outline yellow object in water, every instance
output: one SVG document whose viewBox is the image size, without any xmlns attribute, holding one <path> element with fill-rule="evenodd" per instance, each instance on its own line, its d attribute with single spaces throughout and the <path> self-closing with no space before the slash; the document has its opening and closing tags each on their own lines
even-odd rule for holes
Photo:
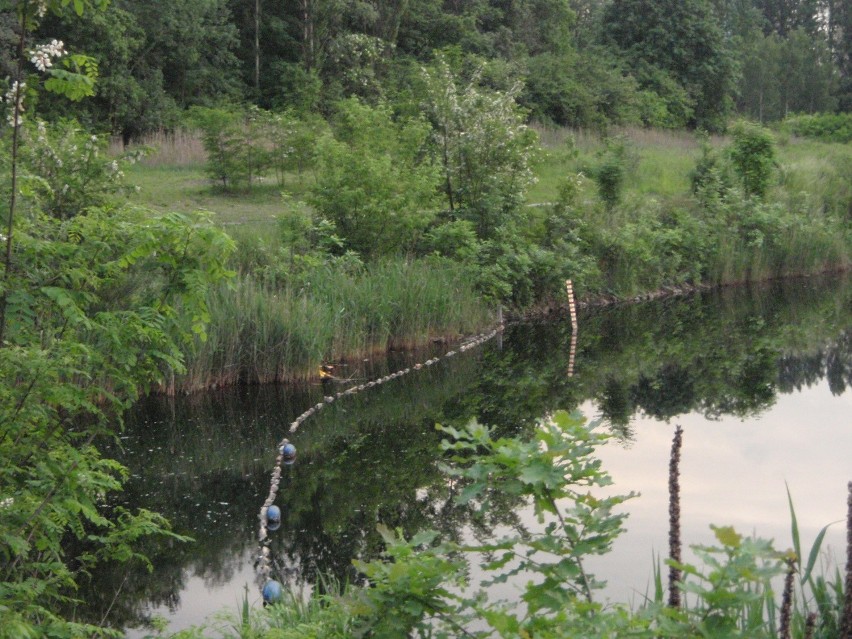
<svg viewBox="0 0 852 639">
<path fill-rule="evenodd" d="M 319 371 L 320 379 L 331 379 L 334 377 L 333 374 L 334 367 L 330 365 L 321 365 Z"/>
</svg>

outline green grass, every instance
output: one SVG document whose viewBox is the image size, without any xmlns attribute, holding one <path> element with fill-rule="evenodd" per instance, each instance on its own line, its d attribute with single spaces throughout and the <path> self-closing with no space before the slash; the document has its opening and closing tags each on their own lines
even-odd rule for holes
<svg viewBox="0 0 852 639">
<path fill-rule="evenodd" d="M 625 129 L 613 132 L 613 136 L 620 137 L 626 141 L 629 151 L 629 166 L 625 190 L 626 198 L 639 196 L 658 197 L 673 197 L 688 192 L 690 186 L 689 175 L 700 153 L 700 146 L 695 136 L 689 133 L 636 129 Z M 553 202 L 557 197 L 559 185 L 567 175 L 579 172 L 588 174 L 597 162 L 597 153 L 604 147 L 602 138 L 582 131 L 542 129 L 538 131 L 541 139 L 543 152 L 535 168 L 538 182 L 529 190 L 528 203 Z M 589 181 L 583 194 L 586 199 L 595 197 L 594 185 Z"/>
<path fill-rule="evenodd" d="M 240 192 L 226 192 L 210 180 L 205 171 L 205 154 L 197 136 L 184 132 L 178 132 L 173 135 L 154 134 L 142 140 L 139 146 L 147 149 L 146 157 L 126 170 L 128 183 L 139 188 L 132 203 L 157 211 L 191 212 L 201 209 L 213 212 L 218 222 L 224 226 L 245 225 L 258 228 L 263 231 L 270 221 L 284 213 L 283 192 L 297 199 L 303 198 L 313 177 L 309 173 L 286 175 L 283 186 L 273 177 L 268 177 L 248 190 Z M 117 154 L 122 150 L 114 145 L 112 151 Z"/>
<path fill-rule="evenodd" d="M 229 286 L 222 286 L 209 297 L 211 320 L 207 340 L 186 353 L 187 373 L 175 381 L 175 389 L 192 390 L 239 383 L 288 382 L 315 378 L 322 363 L 358 358 L 391 348 L 411 348 L 423 345 L 438 337 L 456 337 L 476 332 L 492 321 L 491 310 L 481 304 L 464 270 L 452 262 L 424 260 L 410 261 L 400 258 L 367 266 L 362 273 L 352 274 L 328 264 L 314 269 L 302 279 L 277 287 L 262 284 L 250 275 L 241 275 Z"/>
<path fill-rule="evenodd" d="M 225 193 L 211 182 L 204 172 L 204 156 L 197 139 L 185 134 L 177 137 L 155 136 L 144 143 L 153 150 L 147 158 L 127 171 L 129 182 L 140 188 L 133 202 L 158 211 L 189 211 L 202 209 L 214 212 L 222 225 L 244 224 L 252 228 L 283 214 L 282 191 L 297 200 L 303 200 L 313 178 L 309 173 L 287 176 L 284 186 L 279 186 L 273 178 L 243 193 Z M 627 140 L 630 162 L 625 187 L 625 200 L 682 198 L 690 190 L 690 174 L 700 154 L 700 146 L 696 136 L 689 132 L 648 130 L 631 128 L 613 133 Z M 782 138 L 778 147 L 779 182 L 773 195 L 790 206 L 802 206 L 803 192 L 812 194 L 808 207 L 818 209 L 824 204 L 833 209 L 852 196 L 852 146 Z M 557 198 L 559 186 L 568 175 L 589 170 L 597 161 L 596 155 L 603 145 L 600 136 L 581 131 L 538 128 L 543 150 L 534 168 L 537 181 L 528 191 L 527 202 L 533 204 L 552 202 Z M 581 198 L 592 202 L 596 197 L 595 184 L 586 179 Z M 718 147 L 726 141 L 715 137 L 711 142 Z"/>
</svg>

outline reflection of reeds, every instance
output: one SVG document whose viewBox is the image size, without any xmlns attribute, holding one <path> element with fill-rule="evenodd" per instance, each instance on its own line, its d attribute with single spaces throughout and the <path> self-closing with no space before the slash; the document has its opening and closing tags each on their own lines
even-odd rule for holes
<svg viewBox="0 0 852 639">
<path fill-rule="evenodd" d="M 681 603 L 679 586 L 682 579 L 682 572 L 678 566 L 681 561 L 681 556 L 679 478 L 679 465 L 682 442 L 682 429 L 678 424 L 673 438 L 669 469 L 669 522 L 670 526 L 669 535 L 669 557 L 670 561 L 669 578 L 669 595 L 668 606 L 674 608 L 679 608 Z"/>
<path fill-rule="evenodd" d="M 847 556 L 845 582 L 845 601 L 840 636 L 844 639 L 848 639 L 852 638 L 852 482 L 848 482 L 848 489 L 847 516 Z"/>
</svg>

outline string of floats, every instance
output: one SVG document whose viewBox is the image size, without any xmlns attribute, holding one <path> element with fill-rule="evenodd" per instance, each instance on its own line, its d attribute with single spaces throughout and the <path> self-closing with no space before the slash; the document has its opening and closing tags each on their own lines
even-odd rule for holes
<svg viewBox="0 0 852 639">
<path fill-rule="evenodd" d="M 259 581 L 262 585 L 262 595 L 264 604 L 280 601 L 283 590 L 281 584 L 272 577 L 271 553 L 269 546 L 269 533 L 279 529 L 281 522 L 281 509 L 274 504 L 281 480 L 282 467 L 292 465 L 296 458 L 296 449 L 286 436 L 278 443 L 278 453 L 271 476 L 269 492 L 259 512 L 259 527 L 258 540 L 260 549 L 256 564 Z M 485 343 L 501 332 L 504 328 L 501 314 L 498 327 L 491 331 L 467 339 L 455 350 L 450 350 L 439 357 L 435 357 L 372 381 L 350 387 L 333 395 L 324 396 L 323 401 L 312 406 L 296 418 L 290 425 L 288 435 L 294 434 L 305 421 L 328 405 L 344 397 L 349 396 L 388 382 L 407 374 L 436 364 L 443 359 L 449 358 Z"/>
<path fill-rule="evenodd" d="M 271 476 L 269 493 L 259 512 L 259 530 L 258 539 L 260 550 L 257 560 L 257 569 L 259 580 L 262 584 L 262 595 L 264 604 L 279 601 L 283 592 L 281 584 L 271 577 L 272 570 L 269 544 L 269 532 L 277 530 L 281 523 L 281 509 L 274 504 L 280 484 L 282 466 L 295 463 L 296 447 L 285 436 L 278 445 L 278 454 Z M 440 361 L 485 343 L 504 330 L 502 312 L 500 308 L 497 329 L 464 340 L 457 350 L 451 350 L 439 357 L 435 357 L 364 384 L 356 385 L 339 392 L 334 395 L 324 396 L 323 401 L 316 404 L 297 417 L 290 425 L 288 434 L 293 435 L 305 421 L 326 406 L 343 397 L 353 395 L 378 385 L 385 383 L 414 371 L 436 364 Z M 572 336 L 568 377 L 572 376 L 578 329 L 576 306 L 572 280 L 565 281 L 572 329 Z"/>
</svg>

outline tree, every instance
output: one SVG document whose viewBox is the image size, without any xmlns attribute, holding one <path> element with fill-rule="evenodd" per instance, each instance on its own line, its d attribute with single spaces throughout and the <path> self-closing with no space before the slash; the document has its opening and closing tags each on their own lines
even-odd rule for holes
<svg viewBox="0 0 852 639">
<path fill-rule="evenodd" d="M 764 17 L 764 34 L 775 33 L 784 38 L 797 29 L 804 30 L 809 36 L 814 37 L 820 28 L 820 0 L 754 0 L 754 4 Z"/>
<path fill-rule="evenodd" d="M 654 90 L 647 68 L 656 68 L 669 75 L 686 91 L 692 103 L 693 113 L 687 124 L 694 127 L 718 130 L 724 126 L 724 121 L 730 109 L 735 70 L 730 47 L 719 27 L 711 6 L 707 0 L 657 0 L 653 2 L 638 0 L 614 0 L 607 8 L 603 17 L 603 39 L 619 49 L 627 67 L 634 71 L 641 85 Z"/>
<path fill-rule="evenodd" d="M 99 129 L 122 135 L 126 142 L 146 132 L 176 126 L 182 108 L 197 104 L 206 104 L 224 99 L 242 97 L 243 87 L 239 81 L 240 63 L 233 53 L 236 43 L 236 32 L 224 0 L 187 0 L 182 2 L 161 4 L 152 0 L 119 0 L 82 21 L 67 13 L 47 17 L 39 26 L 39 33 L 76 43 L 98 62 L 100 78 L 94 99 L 68 113 L 67 102 L 50 98 L 41 105 L 42 115 L 54 117 L 70 115 Z"/>
<path fill-rule="evenodd" d="M 533 178 L 530 167 L 536 136 L 524 123 L 524 115 L 516 102 L 520 84 L 508 92 L 497 92 L 478 86 L 479 73 L 466 82 L 459 80 L 442 57 L 424 72 L 426 111 L 433 127 L 433 150 L 443 170 L 443 188 L 451 218 L 467 219 L 473 222 L 480 238 L 490 238 L 518 209 Z"/>
<path fill-rule="evenodd" d="M 760 126 L 741 121 L 734 126 L 732 132 L 733 139 L 729 151 L 732 163 L 736 173 L 742 183 L 746 196 L 761 198 L 767 193 L 775 168 L 775 158 L 774 139 L 769 131 Z"/>
<path fill-rule="evenodd" d="M 105 8 L 102 0 L 19 0 L 13 7 L 18 20 L 18 60 L 11 84 L 0 165 L 4 169 L 3 193 L 9 197 L 2 209 L 5 251 L 0 278 L 0 513 L 0 627 L 4 636 L 105 636 L 109 631 L 61 617 L 61 604 L 73 600 L 78 579 L 104 560 L 143 560 L 135 546 L 142 536 L 168 534 L 167 522 L 151 512 L 108 508 L 103 499 L 108 492 L 119 489 L 126 472 L 118 463 L 102 457 L 96 446 L 102 438 L 117 437 L 122 412 L 140 392 L 182 366 L 181 342 L 203 335 L 208 315 L 205 298 L 208 285 L 225 277 L 224 262 L 232 248 L 230 240 L 206 221 L 169 214 L 159 217 L 113 206 L 103 200 L 79 203 L 78 213 L 70 217 L 43 209 L 43 189 L 52 190 L 51 181 L 40 176 L 37 164 L 24 165 L 28 154 L 22 153 L 38 135 L 26 109 L 37 85 L 75 100 L 93 92 L 93 62 L 81 54 L 68 54 L 60 42 L 43 44 L 29 39 L 48 11 L 60 16 L 72 11 L 80 17 Z M 48 134 L 41 150 L 76 162 L 90 150 L 73 145 L 67 149 L 51 147 Z M 67 541 L 74 537 L 85 549 L 74 557 L 67 555 Z"/>
<path fill-rule="evenodd" d="M 783 112 L 780 108 L 780 91 L 779 87 L 780 75 L 780 50 L 782 43 L 777 35 L 764 36 L 761 32 L 756 30 L 743 49 L 742 54 L 743 60 L 737 106 L 738 111 L 762 123 L 783 118 Z"/>
<path fill-rule="evenodd" d="M 782 119 L 793 113 L 811 113 L 832 111 L 836 104 L 833 94 L 835 75 L 824 38 L 811 38 L 801 30 L 795 30 L 785 39 L 773 33 L 767 36 L 755 31 L 753 39 L 743 48 L 742 75 L 737 105 L 739 110 L 762 123 Z"/>
<path fill-rule="evenodd" d="M 433 203 L 437 197 L 438 172 L 424 151 L 429 131 L 428 124 L 421 120 L 393 121 L 389 107 L 381 104 L 373 108 L 351 97 L 339 104 L 334 126 L 334 135 L 323 136 L 317 146 L 317 182 L 311 193 L 311 202 L 319 212 L 333 222 L 344 239 L 346 247 L 368 258 L 408 251 L 412 249 L 434 216 Z"/>
</svg>

